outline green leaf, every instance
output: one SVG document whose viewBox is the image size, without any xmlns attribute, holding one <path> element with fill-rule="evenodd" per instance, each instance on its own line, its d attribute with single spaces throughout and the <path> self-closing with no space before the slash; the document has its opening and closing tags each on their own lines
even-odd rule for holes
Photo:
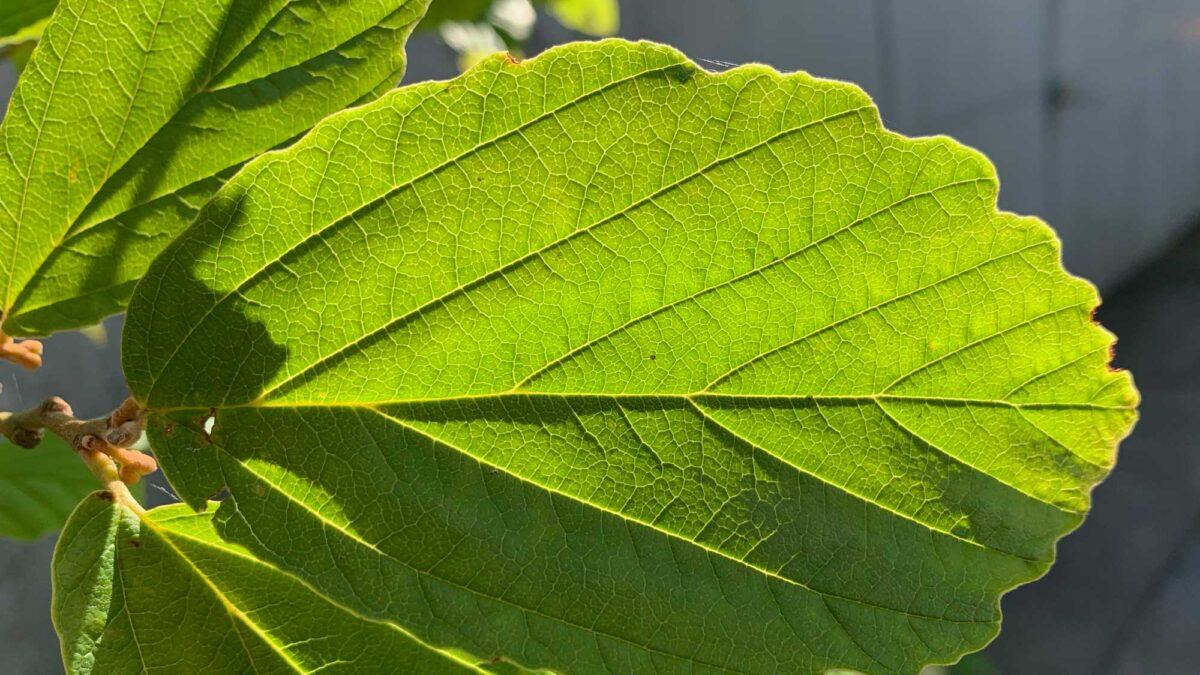
<svg viewBox="0 0 1200 675">
<path fill-rule="evenodd" d="M 58 0 L 0 0 L 0 47 L 9 47 L 35 41 L 40 37 L 47 23 L 58 4 Z"/>
<path fill-rule="evenodd" d="M 100 3 L 66 0 L 46 27 L 44 37 L 17 86 L 0 130 L 0 142 L 7 150 L 0 159 L 0 329 L 9 335 L 28 336 L 89 325 L 124 308 L 134 285 L 156 255 L 190 222 L 200 205 L 246 160 L 288 141 L 330 113 L 385 91 L 397 82 L 404 68 L 403 43 L 425 8 L 426 0 L 359 0 L 335 3 L 301 0 L 187 2 L 180 0 L 116 0 Z"/>
<path fill-rule="evenodd" d="M 614 36 L 619 28 L 619 5 L 617 0 L 546 0 L 547 10 L 566 27 L 579 32 L 596 36 Z"/>
<path fill-rule="evenodd" d="M 208 516 L 198 515 L 182 505 L 162 507 L 141 515 L 114 503 L 109 493 L 96 493 L 84 499 L 72 516 L 55 551 L 53 618 L 61 640 L 65 666 L 69 673 L 201 672 L 210 673 L 389 672 L 402 663 L 408 672 L 482 672 L 458 657 L 429 648 L 396 626 L 367 621 L 321 598 L 297 580 L 247 554 L 242 548 L 223 542 L 215 535 Z"/>
<path fill-rule="evenodd" d="M 425 18 L 421 21 L 419 29 L 423 31 L 435 29 L 444 23 L 452 21 L 473 21 L 482 19 L 494 0 L 431 0 Z"/>
<path fill-rule="evenodd" d="M 884 130 L 868 97 L 852 85 L 751 66 L 711 75 L 666 46 L 607 41 L 559 48 L 521 64 L 494 57 L 455 81 L 409 87 L 327 120 L 289 150 L 261 158 L 230 182 L 139 284 L 125 327 L 123 363 L 132 393 L 151 410 L 150 440 L 180 496 L 195 506 L 225 487 L 219 532 L 359 613 L 403 624 L 422 640 L 563 672 L 818 672 L 833 668 L 903 673 L 980 648 L 999 630 L 999 594 L 1046 572 L 1058 538 L 1079 524 L 1135 417 L 1137 397 L 1128 375 L 1106 368 L 1113 337 L 1091 322 L 1095 289 L 1062 271 L 1057 240 L 1043 222 L 996 211 L 997 179 L 985 157 L 946 138 L 907 139 Z"/>
<path fill-rule="evenodd" d="M 0 536 L 23 540 L 34 540 L 48 533 L 60 530 L 77 504 L 98 487 L 97 480 L 67 443 L 56 436 L 47 433 L 35 449 L 25 449 L 0 440 Z M 130 488 L 137 499 L 144 495 L 144 482 Z"/>
<path fill-rule="evenodd" d="M 80 459 L 65 442 L 48 434 L 37 447 L 30 450 L 0 441 L 0 537 L 32 540 L 62 527 L 70 513 L 83 497 L 96 489 L 97 481 Z"/>
</svg>

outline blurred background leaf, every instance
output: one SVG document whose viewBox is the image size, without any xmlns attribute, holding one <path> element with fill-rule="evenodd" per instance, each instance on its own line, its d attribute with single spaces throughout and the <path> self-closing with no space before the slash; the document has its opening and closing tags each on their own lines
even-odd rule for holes
<svg viewBox="0 0 1200 675">
<path fill-rule="evenodd" d="M 592 37 L 605 37 L 615 35 L 619 27 L 619 0 L 434 0 L 421 26 L 422 31 L 436 30 L 440 38 L 458 54 L 458 68 L 465 71 L 490 54 L 506 50 L 517 57 L 524 57 L 527 43 L 541 15 L 548 15 L 567 29 Z"/>
<path fill-rule="evenodd" d="M 58 0 L 0 0 L 0 46 L 9 46 L 35 40 L 39 37 L 44 26 L 57 5 Z"/>
<path fill-rule="evenodd" d="M 0 0 L 0 55 L 10 60 L 18 72 L 23 70 L 44 27 L 57 5 L 58 0 Z"/>
<path fill-rule="evenodd" d="M 0 537 L 24 540 L 34 540 L 48 533 L 60 530 L 75 507 L 84 497 L 100 487 L 99 483 L 67 444 L 57 437 L 48 434 L 35 449 L 27 449 L 16 446 L 5 440 L 0 440 Z M 143 498 L 143 487 L 141 483 L 132 489 L 138 500 Z"/>
<path fill-rule="evenodd" d="M 608 36 L 615 35 L 619 28 L 619 10 L 617 0 L 546 0 L 546 6 L 551 14 L 566 27 L 579 32 L 596 36 Z"/>
<path fill-rule="evenodd" d="M 0 536 L 26 540 L 33 540 L 48 532 L 60 530 L 71 512 L 82 498 L 99 487 L 96 480 L 72 450 L 60 438 L 48 436 L 34 449 L 24 449 L 6 441 L 0 441 Z"/>
</svg>

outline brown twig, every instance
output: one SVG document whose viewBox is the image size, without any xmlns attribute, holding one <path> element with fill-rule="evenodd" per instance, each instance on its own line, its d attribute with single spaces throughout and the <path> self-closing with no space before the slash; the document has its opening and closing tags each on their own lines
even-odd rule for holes
<svg viewBox="0 0 1200 675">
<path fill-rule="evenodd" d="M 135 401 L 128 399 L 109 416 L 90 420 L 76 419 L 70 406 L 60 397 L 52 397 L 36 407 L 17 413 L 0 412 L 0 432 L 15 444 L 27 448 L 36 447 L 47 430 L 64 440 L 80 456 L 91 471 L 119 498 L 128 495 L 127 485 L 136 484 L 143 476 L 158 470 L 154 458 L 129 447 L 138 441 L 144 429 L 145 415 Z"/>
</svg>

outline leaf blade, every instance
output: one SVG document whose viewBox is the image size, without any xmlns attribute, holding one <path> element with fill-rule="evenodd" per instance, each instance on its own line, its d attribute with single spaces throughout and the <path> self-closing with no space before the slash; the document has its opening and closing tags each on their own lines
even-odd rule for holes
<svg viewBox="0 0 1200 675">
<path fill-rule="evenodd" d="M 46 29 L 44 44 L 18 85 L 0 133 L 11 152 L 0 192 L 0 259 L 4 260 L 3 330 L 19 337 L 88 325 L 125 306 L 133 285 L 156 255 L 188 222 L 195 208 L 222 183 L 211 177 L 230 173 L 248 159 L 289 141 L 326 115 L 378 92 L 382 83 L 397 81 L 404 67 L 403 44 L 427 5 L 424 0 L 366 0 L 332 6 L 301 0 L 251 4 L 235 0 L 198 5 L 162 1 L 149 8 L 137 3 L 96 8 L 83 1 L 63 3 Z M 89 92 L 84 106 L 79 92 Z"/>
<path fill-rule="evenodd" d="M 233 496 L 221 532 L 370 616 L 395 617 L 438 645 L 458 640 L 474 653 L 501 653 L 524 665 L 591 672 L 610 669 L 909 670 L 980 647 L 998 630 L 998 594 L 1046 571 L 1057 539 L 1078 524 L 1136 413 L 1129 377 L 1106 369 L 1110 336 L 1089 321 L 1095 290 L 1061 270 L 1054 235 L 1041 222 L 995 211 L 996 174 L 985 158 L 945 138 L 907 139 L 884 131 L 866 94 L 850 86 L 752 66 L 713 76 L 666 47 L 609 41 L 559 49 L 520 65 L 492 58 L 459 80 L 404 89 L 369 107 L 332 118 L 291 149 L 255 164 L 223 191 L 141 285 L 127 327 L 124 364 L 134 395 L 158 414 L 151 435 L 181 496 L 193 503 L 226 486 Z M 354 167 L 354 191 L 338 186 L 339 167 Z M 210 409 L 216 420 L 211 439 L 197 430 Z M 1105 420 L 1095 433 L 1083 433 L 1088 415 Z M 341 579 L 327 573 L 336 562 L 353 569 Z M 282 210 L 295 217 L 283 225 L 265 216 Z M 452 616 L 455 632 L 427 618 Z M 730 635 L 729 644 L 706 644 L 711 634 Z M 270 524 L 290 522 L 287 540 Z M 376 600 L 365 589 L 391 589 Z"/>
<path fill-rule="evenodd" d="M 54 620 L 63 642 L 64 662 L 70 673 L 133 671 L 188 667 L 214 672 L 302 672 L 357 669 L 381 671 L 400 661 L 425 672 L 481 672 L 459 658 L 423 645 L 395 626 L 368 622 L 324 600 L 292 578 L 217 538 L 208 515 L 195 513 L 180 505 L 161 507 L 140 516 L 114 503 L 106 493 L 96 493 L 82 501 L 56 550 Z"/>
</svg>

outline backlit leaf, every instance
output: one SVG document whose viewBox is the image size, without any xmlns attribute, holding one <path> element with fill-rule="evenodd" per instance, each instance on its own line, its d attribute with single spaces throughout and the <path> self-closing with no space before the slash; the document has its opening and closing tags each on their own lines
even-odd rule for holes
<svg viewBox="0 0 1200 675">
<path fill-rule="evenodd" d="M 151 442 L 180 496 L 198 508 L 223 487 L 232 495 L 219 510 L 218 531 L 358 613 L 398 623 L 426 642 L 565 672 L 909 672 L 981 647 L 999 630 L 999 594 L 1046 572 L 1058 538 L 1079 524 L 1135 417 L 1131 379 L 1107 367 L 1112 337 L 1091 322 L 1095 289 L 1062 271 L 1057 240 L 1043 222 L 996 211 L 997 178 L 987 159 L 947 138 L 909 139 L 884 131 L 871 101 L 854 86 L 750 65 L 715 76 L 662 46 L 609 41 L 556 49 L 523 64 L 493 57 L 454 82 L 415 85 L 328 120 L 292 148 L 256 161 L 224 188 L 137 287 L 126 326 L 123 361 L 132 393 L 151 410 Z"/>
<path fill-rule="evenodd" d="M 95 324 L 106 315 L 123 310 L 134 285 L 156 254 L 191 220 L 199 207 L 241 163 L 296 136 L 330 113 L 385 91 L 397 82 L 404 68 L 403 42 L 423 12 L 427 0 L 357 0 L 335 3 L 312 0 L 216 0 L 207 2 L 116 0 L 101 3 L 67 0 L 56 11 L 17 86 L 0 130 L 0 285 L 1 330 L 9 335 L 26 336 Z"/>
<path fill-rule="evenodd" d="M 163 672 L 225 673 L 392 672 L 435 673 L 482 672 L 457 657 L 427 647 L 396 626 L 367 621 L 319 597 L 303 584 L 216 537 L 209 518 L 180 505 L 162 507 L 140 516 L 113 501 L 107 492 L 87 496 L 71 517 L 55 552 L 53 618 L 62 642 L 64 663 L 69 674 Z"/>
</svg>

